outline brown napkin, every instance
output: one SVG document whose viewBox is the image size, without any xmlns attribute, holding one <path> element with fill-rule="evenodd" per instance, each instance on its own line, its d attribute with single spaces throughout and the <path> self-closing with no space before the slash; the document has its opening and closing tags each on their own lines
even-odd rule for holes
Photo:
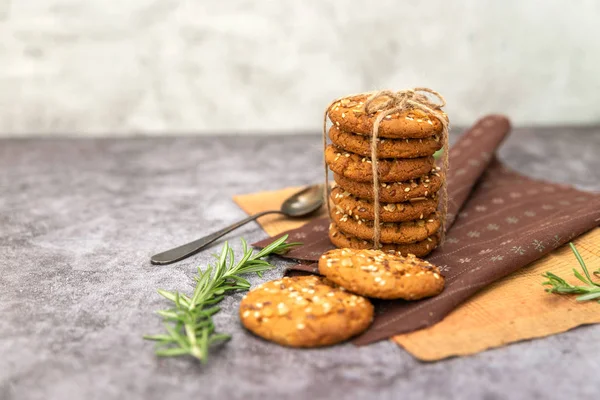
<svg viewBox="0 0 600 400">
<path fill-rule="evenodd" d="M 572 239 L 600 224 L 600 195 L 582 192 L 566 186 L 534 180 L 506 169 L 493 155 L 500 143 L 509 131 L 509 124 L 506 118 L 499 116 L 490 116 L 482 119 L 463 135 L 450 152 L 450 170 L 448 174 L 449 206 L 449 229 L 445 244 L 426 259 L 439 266 L 446 278 L 446 287 L 443 293 L 435 297 L 416 302 L 394 301 L 377 302 L 377 315 L 371 328 L 355 340 L 355 344 L 365 344 L 400 334 L 431 326 L 442 319 L 459 305 L 484 287 L 534 261 Z M 305 244 L 289 253 L 285 257 L 315 262 L 324 251 L 332 248 L 327 235 L 329 222 L 325 217 L 288 232 L 292 240 L 300 240 Z M 300 265 L 294 269 L 315 272 L 314 266 Z M 269 243 L 275 238 L 270 238 L 256 244 L 259 248 Z"/>
</svg>

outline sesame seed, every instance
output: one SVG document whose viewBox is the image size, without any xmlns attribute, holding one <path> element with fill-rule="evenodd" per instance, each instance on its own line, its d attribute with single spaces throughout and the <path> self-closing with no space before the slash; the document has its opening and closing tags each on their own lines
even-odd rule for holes
<svg viewBox="0 0 600 400">
<path fill-rule="evenodd" d="M 408 188 L 407 186 L 404 190 L 405 192 L 409 192 L 410 190 L 409 186 Z"/>
<path fill-rule="evenodd" d="M 439 279 L 439 275 L 436 273 L 433 274 L 433 275 L 435 279 Z"/>
<path fill-rule="evenodd" d="M 245 318 L 249 316 L 250 315 L 250 311 L 246 310 L 245 312 L 244 310 L 243 317 Z"/>
<path fill-rule="evenodd" d="M 341 116 L 343 118 L 345 118 L 345 113 L 342 113 Z"/>
<path fill-rule="evenodd" d="M 306 326 L 302 323 L 298 323 L 300 324 L 297 324 L 297 329 L 299 330 L 303 330 L 305 327 Z"/>
</svg>

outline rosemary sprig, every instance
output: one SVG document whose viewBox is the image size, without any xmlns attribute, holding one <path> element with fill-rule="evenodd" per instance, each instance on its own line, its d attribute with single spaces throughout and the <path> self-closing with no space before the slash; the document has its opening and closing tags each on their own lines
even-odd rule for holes
<svg viewBox="0 0 600 400">
<path fill-rule="evenodd" d="M 552 287 L 544 289 L 549 293 L 566 294 L 577 294 L 581 295 L 576 298 L 577 301 L 586 301 L 598 299 L 598 303 L 600 303 L 600 283 L 594 282 L 591 277 L 586 265 L 573 243 L 569 243 L 569 244 L 583 271 L 584 275 L 583 275 L 575 269 L 573 269 L 575 277 L 585 284 L 584 286 L 575 286 L 570 284 L 563 279 L 550 272 L 541 275 L 549 280 L 543 283 L 543 285 L 548 285 Z M 600 268 L 592 273 L 598 278 L 600 274 Z"/>
<path fill-rule="evenodd" d="M 286 243 L 288 236 L 284 235 L 254 255 L 253 248 L 249 248 L 246 241 L 242 238 L 243 256 L 236 264 L 233 250 L 226 241 L 220 255 L 215 255 L 218 261 L 215 266 L 209 265 L 204 272 L 198 267 L 198 274 L 194 277 L 196 286 L 191 296 L 176 292 L 170 292 L 159 288 L 158 293 L 173 303 L 174 307 L 156 312 L 162 317 L 166 330 L 165 334 L 147 335 L 143 338 L 158 342 L 156 348 L 156 356 L 173 356 L 190 355 L 206 363 L 209 349 L 212 345 L 230 340 L 230 335 L 215 332 L 212 316 L 221 309 L 214 304 L 219 303 L 229 291 L 248 290 L 251 284 L 240 275 L 256 272 L 260 277 L 264 271 L 275 267 L 263 259 L 268 255 L 285 253 L 292 247 L 300 243 Z"/>
</svg>

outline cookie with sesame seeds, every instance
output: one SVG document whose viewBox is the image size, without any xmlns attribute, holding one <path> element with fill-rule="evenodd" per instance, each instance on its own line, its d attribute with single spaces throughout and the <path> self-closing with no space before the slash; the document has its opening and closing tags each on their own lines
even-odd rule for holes
<svg viewBox="0 0 600 400">
<path fill-rule="evenodd" d="M 433 196 L 438 192 L 442 185 L 442 178 L 437 170 L 433 170 L 428 174 L 423 176 L 409 181 L 388 183 L 384 182 L 380 182 L 379 198 L 381 202 L 390 203 L 396 203 L 410 201 L 418 201 Z M 373 184 L 370 182 L 361 182 L 350 179 L 338 174 L 334 174 L 334 179 L 337 185 L 346 191 L 360 198 L 371 200 L 374 198 L 373 189 Z"/>
<path fill-rule="evenodd" d="M 437 267 L 412 255 L 407 256 L 393 255 L 377 250 L 335 249 L 324 253 L 319 260 L 319 272 L 330 280 L 354 293 L 373 298 L 416 300 L 437 295 L 443 291 L 445 282 Z"/>
<path fill-rule="evenodd" d="M 286 277 L 262 284 L 248 293 L 241 302 L 239 312 L 242 324 L 253 333 L 265 339 L 285 346 L 296 347 L 319 347 L 339 343 L 361 333 L 368 328 L 372 321 L 374 311 L 373 306 L 367 299 L 349 292 L 323 277 L 311 275 L 307 276 Z"/>
<path fill-rule="evenodd" d="M 393 243 L 397 244 L 412 243 L 424 240 L 439 231 L 441 224 L 440 218 L 435 212 L 419 220 L 394 223 L 390 222 L 382 222 L 380 230 L 380 239 L 381 243 Z M 353 217 L 343 213 L 335 209 L 331 209 L 331 218 L 342 232 L 352 235 L 365 240 L 372 240 L 374 233 L 374 221 L 370 220 L 361 219 L 357 216 Z"/>
<path fill-rule="evenodd" d="M 440 135 L 435 135 L 430 137 L 415 139 L 392 139 L 378 138 L 377 152 L 378 158 L 413 158 L 431 156 L 438 150 L 442 148 L 443 143 L 440 139 Z M 334 145 L 347 151 L 367 157 L 371 157 L 371 139 L 369 136 L 356 134 L 342 130 L 333 124 L 329 131 L 329 136 Z"/>
<path fill-rule="evenodd" d="M 429 215 L 436 211 L 438 205 L 438 201 L 437 197 L 429 197 L 421 200 L 395 203 L 380 203 L 380 220 L 384 222 L 398 222 L 415 220 L 424 218 L 424 216 Z M 374 220 L 374 205 L 372 201 L 359 198 L 344 190 L 339 187 L 336 187 L 331 190 L 330 198 L 336 210 L 353 217 L 357 216 L 362 219 Z"/>
<path fill-rule="evenodd" d="M 335 173 L 359 182 L 372 182 L 373 178 L 371 159 L 354 153 L 347 152 L 340 148 L 333 145 L 329 145 L 326 150 L 325 155 L 326 162 L 330 169 Z M 416 178 L 428 173 L 434 167 L 435 159 L 431 156 L 427 157 L 387 159 L 379 159 L 378 164 L 379 178 L 380 182 L 390 182 L 405 181 Z"/>
<path fill-rule="evenodd" d="M 387 253 L 404 255 L 413 254 L 418 257 L 424 257 L 433 251 L 437 246 L 439 242 L 439 234 L 435 234 L 423 240 L 414 243 L 404 244 L 398 244 L 386 243 L 382 244 L 380 250 Z M 358 238 L 340 231 L 335 223 L 331 223 L 329 229 L 329 238 L 333 245 L 339 248 L 368 249 L 374 249 L 374 245 L 372 241 Z"/>
<path fill-rule="evenodd" d="M 378 136 L 385 138 L 424 138 L 439 134 L 443 131 L 443 125 L 435 116 L 418 109 L 412 109 L 406 111 L 395 113 L 384 118 L 379 127 Z M 371 135 L 373 126 L 378 113 L 367 115 L 364 111 L 364 105 L 368 95 L 364 94 L 351 96 L 338 101 L 331 105 L 327 112 L 330 119 L 334 125 L 345 131 L 351 132 L 364 135 Z M 447 115 L 442 112 L 442 116 L 448 120 Z"/>
</svg>

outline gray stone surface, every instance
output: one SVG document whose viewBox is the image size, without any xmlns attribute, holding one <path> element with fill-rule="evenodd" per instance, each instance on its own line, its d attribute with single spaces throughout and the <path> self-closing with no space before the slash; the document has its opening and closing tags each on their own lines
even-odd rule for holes
<svg viewBox="0 0 600 400">
<path fill-rule="evenodd" d="M 315 134 L 283 137 L 252 137 L 120 139 L 38 139 L 0 140 L 0 399 L 134 399 L 203 398 L 209 399 L 294 398 L 441 398 L 472 399 L 591 398 L 598 394 L 597 379 L 600 369 L 600 326 L 584 327 L 552 337 L 514 344 L 473 356 L 422 364 L 388 341 L 361 348 L 345 345 L 320 350 L 293 350 L 269 344 L 244 332 L 235 313 L 241 294 L 228 297 L 216 319 L 219 330 L 232 333 L 234 339 L 212 355 L 207 367 L 188 359 L 158 359 L 153 355 L 152 344 L 141 340 L 142 334 L 159 332 L 162 324 L 152 312 L 166 305 L 154 290 L 160 288 L 190 291 L 194 267 L 209 262 L 210 250 L 171 266 L 155 267 L 148 263 L 151 254 L 201 236 L 244 216 L 231 200 L 231 195 L 310 183 L 322 179 L 320 139 Z M 509 165 L 529 175 L 574 184 L 584 189 L 600 190 L 600 129 L 556 129 L 517 130 L 503 147 L 500 155 Z M 252 223 L 230 237 L 239 252 L 239 236 L 255 241 L 265 236 L 258 226 Z M 263 279 L 279 276 L 287 263 L 278 259 L 276 268 Z"/>
</svg>

